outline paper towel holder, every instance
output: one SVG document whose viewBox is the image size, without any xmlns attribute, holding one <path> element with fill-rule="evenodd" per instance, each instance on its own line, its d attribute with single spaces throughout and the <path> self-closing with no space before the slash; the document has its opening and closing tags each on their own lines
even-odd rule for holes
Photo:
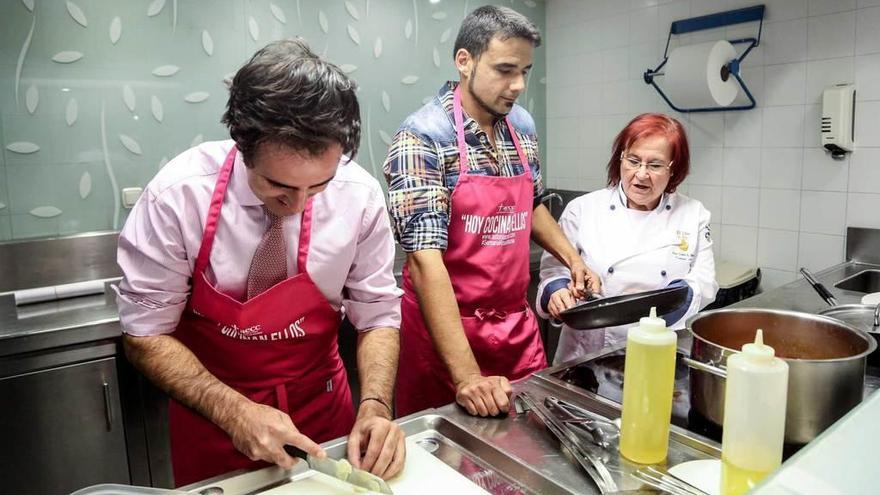
<svg viewBox="0 0 880 495">
<path fill-rule="evenodd" d="M 646 70 L 643 76 L 645 83 L 654 87 L 670 107 L 679 112 L 685 113 L 723 111 L 744 110 L 753 109 L 756 105 L 756 101 L 741 77 L 740 70 L 742 61 L 754 47 L 759 46 L 765 9 L 764 4 L 744 8 L 675 21 L 671 24 L 663 60 L 656 68 Z M 739 57 L 732 60 L 722 68 L 722 77 L 725 81 L 730 76 L 734 77 L 750 102 L 743 105 L 728 107 L 681 108 L 672 103 L 662 89 L 654 82 L 654 77 L 665 75 L 661 71 L 668 60 L 670 42 L 673 35 L 679 35 L 753 21 L 759 21 L 757 37 L 728 40 L 731 44 L 750 44 Z"/>
</svg>

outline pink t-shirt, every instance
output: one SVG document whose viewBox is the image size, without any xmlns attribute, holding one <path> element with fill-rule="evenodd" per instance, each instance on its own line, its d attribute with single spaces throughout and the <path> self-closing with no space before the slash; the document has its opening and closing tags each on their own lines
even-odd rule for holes
<svg viewBox="0 0 880 495">
<path fill-rule="evenodd" d="M 201 242 L 210 201 L 220 169 L 234 141 L 205 142 L 175 157 L 149 183 L 128 217 L 119 239 L 118 262 L 124 274 L 118 290 L 117 304 L 124 333 L 141 336 L 174 332 L 191 291 L 190 279 Z M 339 166 L 337 173 L 325 190 L 314 196 L 312 234 L 307 270 L 318 288 L 335 309 L 342 308 L 354 327 L 362 331 L 380 327 L 400 328 L 400 294 L 393 273 L 395 249 L 382 190 L 377 180 L 353 161 Z M 247 182 L 247 173 L 240 154 L 236 158 L 233 171 L 224 201 L 206 276 L 218 290 L 240 301 L 246 291 L 246 281 L 252 257 L 269 223 L 261 202 L 252 192 Z M 297 254 L 301 215 L 286 217 L 283 227 L 288 250 L 288 274 L 298 273 Z"/>
</svg>

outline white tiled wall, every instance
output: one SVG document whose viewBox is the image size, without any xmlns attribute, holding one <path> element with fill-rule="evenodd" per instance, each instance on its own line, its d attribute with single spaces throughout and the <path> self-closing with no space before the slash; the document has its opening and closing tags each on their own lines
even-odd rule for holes
<svg viewBox="0 0 880 495">
<path fill-rule="evenodd" d="M 692 173 L 680 191 L 702 201 L 712 211 L 716 257 L 762 267 L 765 287 L 773 287 L 795 279 L 800 265 L 816 270 L 843 261 L 846 225 L 880 228 L 880 0 L 763 0 L 767 7 L 761 43 L 744 61 L 744 77 L 758 102 L 758 108 L 747 111 L 676 115 L 642 79 L 643 71 L 660 63 L 671 21 L 762 3 L 754 0 L 550 0 L 547 4 L 546 46 L 547 50 L 548 150 L 546 168 L 551 187 L 593 190 L 603 186 L 612 138 L 636 113 L 659 111 L 673 114 L 687 126 L 692 150 Z M 820 92 L 830 84 L 855 82 L 857 90 L 856 133 L 857 149 L 843 161 L 833 161 L 819 145 Z M 673 39 L 673 45 L 755 35 L 757 25 L 741 25 Z"/>
</svg>

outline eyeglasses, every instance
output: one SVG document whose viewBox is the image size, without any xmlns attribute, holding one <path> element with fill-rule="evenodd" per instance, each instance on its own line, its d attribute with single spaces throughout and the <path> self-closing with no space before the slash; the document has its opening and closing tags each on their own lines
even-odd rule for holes
<svg viewBox="0 0 880 495">
<path fill-rule="evenodd" d="M 653 160 L 649 162 L 645 162 L 640 158 L 638 156 L 621 153 L 621 161 L 625 168 L 629 170 L 637 171 L 644 165 L 648 172 L 654 175 L 662 175 L 668 173 L 673 163 L 673 162 L 666 163 L 659 160 Z"/>
</svg>

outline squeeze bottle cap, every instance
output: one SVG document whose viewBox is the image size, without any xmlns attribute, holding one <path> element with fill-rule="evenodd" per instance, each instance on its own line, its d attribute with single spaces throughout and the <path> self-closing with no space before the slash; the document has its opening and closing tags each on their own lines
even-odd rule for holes
<svg viewBox="0 0 880 495">
<path fill-rule="evenodd" d="M 640 327 L 644 330 L 650 332 L 663 332 L 667 330 L 666 323 L 662 318 L 657 317 L 656 308 L 652 306 L 650 310 L 650 315 L 646 317 L 642 317 L 640 320 Z"/>
<path fill-rule="evenodd" d="M 762 329 L 757 329 L 754 343 L 748 343 L 742 346 L 742 353 L 752 359 L 763 361 L 768 361 L 775 356 L 775 352 L 774 348 L 763 343 L 763 333 Z"/>
</svg>

